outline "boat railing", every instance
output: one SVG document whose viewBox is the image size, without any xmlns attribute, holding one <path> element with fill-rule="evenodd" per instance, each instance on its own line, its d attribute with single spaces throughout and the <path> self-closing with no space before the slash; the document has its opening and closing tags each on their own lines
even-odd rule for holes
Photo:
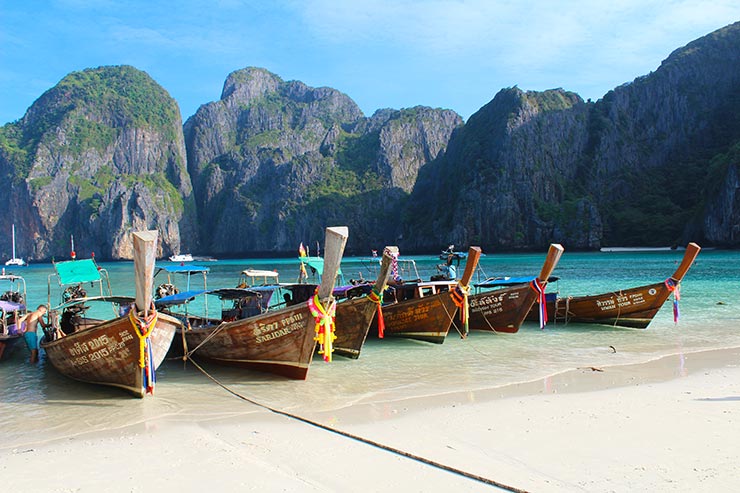
<svg viewBox="0 0 740 493">
<path fill-rule="evenodd" d="M 60 292 L 59 297 L 62 303 L 71 299 L 91 296 L 83 286 L 90 282 L 90 288 L 99 292 L 98 297 L 112 297 L 112 291 L 108 271 L 100 266 L 92 259 L 83 259 L 79 260 L 72 260 L 54 263 L 55 271 L 47 277 L 47 307 L 52 308 L 52 286 L 55 280 Z"/>
<path fill-rule="evenodd" d="M 396 272 L 391 274 L 392 279 L 394 277 L 409 281 L 420 280 L 421 278 L 416 263 L 414 259 L 406 259 L 398 258 L 396 261 Z M 359 260 L 365 271 L 369 273 L 368 277 L 375 279 L 379 274 L 382 257 L 362 257 Z M 363 272 L 360 272 L 360 280 L 364 280 L 364 276 Z"/>
<path fill-rule="evenodd" d="M 2 274 L 0 277 L 0 283 L 7 283 L 7 287 L 4 288 L 0 287 L 0 300 L 10 301 L 26 305 L 27 295 L 25 279 L 23 277 L 11 274 Z"/>
<path fill-rule="evenodd" d="M 207 275 L 210 270 L 209 267 L 200 266 L 192 264 L 186 265 L 178 265 L 174 266 L 170 265 L 158 266 L 154 275 L 153 286 L 153 290 L 157 299 L 156 293 L 160 292 L 160 287 L 165 287 L 174 291 L 172 294 L 192 291 L 191 284 L 194 277 L 199 274 L 202 276 L 202 291 L 208 291 Z M 185 289 L 183 290 L 177 287 L 176 276 L 185 278 Z M 204 317 L 208 319 L 208 296 L 204 298 Z M 184 303 L 184 315 L 189 316 L 189 303 Z M 157 278 L 163 273 L 166 273 L 166 281 Z"/>
</svg>

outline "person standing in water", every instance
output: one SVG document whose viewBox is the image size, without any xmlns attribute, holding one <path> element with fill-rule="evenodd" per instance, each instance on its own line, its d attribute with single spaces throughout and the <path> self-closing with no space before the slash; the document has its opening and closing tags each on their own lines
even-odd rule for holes
<svg viewBox="0 0 740 493">
<path fill-rule="evenodd" d="M 40 323 L 43 328 L 48 328 L 51 324 L 44 322 L 43 317 L 47 313 L 47 309 L 45 305 L 39 305 L 36 310 L 25 315 L 19 319 L 18 324 L 19 328 L 25 322 L 24 338 L 31 353 L 30 359 L 30 363 L 35 364 L 38 360 L 38 341 L 37 328 Z"/>
</svg>

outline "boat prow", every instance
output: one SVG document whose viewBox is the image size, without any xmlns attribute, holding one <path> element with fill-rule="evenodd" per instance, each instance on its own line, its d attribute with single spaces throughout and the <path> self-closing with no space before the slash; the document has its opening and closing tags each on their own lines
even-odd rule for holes
<svg viewBox="0 0 740 493">
<path fill-rule="evenodd" d="M 511 333 L 517 332 L 538 299 L 538 289 L 544 289 L 563 252 L 563 247 L 558 244 L 551 244 L 541 271 L 537 277 L 528 277 L 510 278 L 480 283 L 475 287 L 484 288 L 491 288 L 469 296 L 470 309 L 469 320 L 469 330 Z"/>
<path fill-rule="evenodd" d="M 240 367 L 277 374 L 294 379 L 305 379 L 316 347 L 316 319 L 308 302 L 301 302 L 294 305 L 267 311 L 258 315 L 234 320 L 215 320 L 208 324 L 195 325 L 189 322 L 189 328 L 181 330 L 185 343 L 184 353 L 195 360 L 203 360 L 228 366 Z M 331 296 L 348 236 L 348 229 L 344 227 L 326 228 L 324 261 L 321 281 L 316 298 L 320 305 L 328 309 L 334 301 Z"/>
<path fill-rule="evenodd" d="M 480 247 L 474 246 L 469 249 L 464 273 L 459 283 L 453 280 L 449 281 L 419 282 L 391 286 L 396 290 L 397 302 L 382 306 L 385 325 L 384 336 L 410 338 L 439 344 L 443 343 L 453 323 L 459 306 L 456 293 L 458 283 L 463 290 L 467 288 L 480 258 L 481 252 Z M 374 326 L 377 331 L 377 322 Z"/>
<path fill-rule="evenodd" d="M 84 382 L 121 388 L 139 397 L 153 392 L 157 369 L 163 360 L 170 346 L 176 330 L 181 325 L 178 319 L 156 312 L 151 301 L 151 290 L 157 241 L 157 231 L 134 233 L 134 257 L 136 298 L 104 296 L 75 298 L 75 293 L 83 293 L 81 289 L 63 290 L 72 297 L 48 313 L 53 320 L 51 329 L 44 329 L 45 334 L 39 346 L 45 350 L 47 359 L 57 371 L 70 378 Z M 82 283 L 103 284 L 102 272 L 92 259 L 63 262 L 55 264 L 60 286 L 81 287 Z M 84 316 L 87 304 L 94 301 L 114 303 L 123 314 L 110 320 L 101 320 Z M 59 313 L 61 317 L 52 317 L 52 313 Z"/>
</svg>

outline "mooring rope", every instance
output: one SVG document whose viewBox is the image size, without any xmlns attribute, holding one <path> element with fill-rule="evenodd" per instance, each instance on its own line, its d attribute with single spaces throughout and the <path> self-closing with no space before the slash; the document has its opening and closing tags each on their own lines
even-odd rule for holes
<svg viewBox="0 0 740 493">
<path fill-rule="evenodd" d="M 447 315 L 450 319 L 452 325 L 458 333 L 462 339 L 467 339 L 467 336 L 463 334 L 463 333 L 457 325 L 454 320 L 454 314 L 450 315 L 449 311 L 447 309 L 446 305 L 443 304 L 443 306 Z M 490 357 L 489 354 L 481 351 L 472 345 L 468 347 L 473 351 L 482 356 L 486 357 Z M 501 333 L 492 328 L 495 334 L 499 334 Z M 486 322 L 490 325 L 490 324 L 486 318 Z"/>
<path fill-rule="evenodd" d="M 375 447 L 431 466 L 485 484 L 493 486 L 516 493 L 528 493 L 528 491 L 482 476 L 475 474 L 414 454 L 344 431 L 336 429 L 304 417 L 274 408 L 256 401 L 233 390 L 208 373 L 192 359 L 188 358 L 191 363 L 208 378 L 225 390 L 236 397 L 249 403 L 267 410 L 273 413 L 302 422 L 326 431 L 370 445 Z"/>
</svg>

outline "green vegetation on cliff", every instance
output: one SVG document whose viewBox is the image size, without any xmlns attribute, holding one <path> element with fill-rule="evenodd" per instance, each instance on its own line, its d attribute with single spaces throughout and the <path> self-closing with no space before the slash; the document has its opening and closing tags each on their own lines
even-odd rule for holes
<svg viewBox="0 0 740 493">
<path fill-rule="evenodd" d="M 69 74 L 39 99 L 23 119 L 0 128 L 0 148 L 14 169 L 14 180 L 26 179 L 31 168 L 36 151 L 40 142 L 45 141 L 51 146 L 58 146 L 56 132 L 60 130 L 65 131 L 64 148 L 59 151 L 75 156 L 92 149 L 102 152 L 111 146 L 122 128 L 127 127 L 147 128 L 162 135 L 164 139 L 173 141 L 177 138 L 179 115 L 176 102 L 146 73 L 129 66 L 95 68 Z"/>
<path fill-rule="evenodd" d="M 72 102 L 78 108 L 86 108 L 84 114 L 96 115 L 107 120 L 109 125 L 139 127 L 145 127 L 160 132 L 168 138 L 174 138 L 172 123 L 180 121 L 176 103 L 147 73 L 129 66 L 95 68 L 72 73 L 62 79 L 52 91 L 56 92 L 58 100 Z M 66 104 L 60 103 L 63 108 L 70 109 Z M 59 121 L 50 123 L 58 125 Z"/>
</svg>

